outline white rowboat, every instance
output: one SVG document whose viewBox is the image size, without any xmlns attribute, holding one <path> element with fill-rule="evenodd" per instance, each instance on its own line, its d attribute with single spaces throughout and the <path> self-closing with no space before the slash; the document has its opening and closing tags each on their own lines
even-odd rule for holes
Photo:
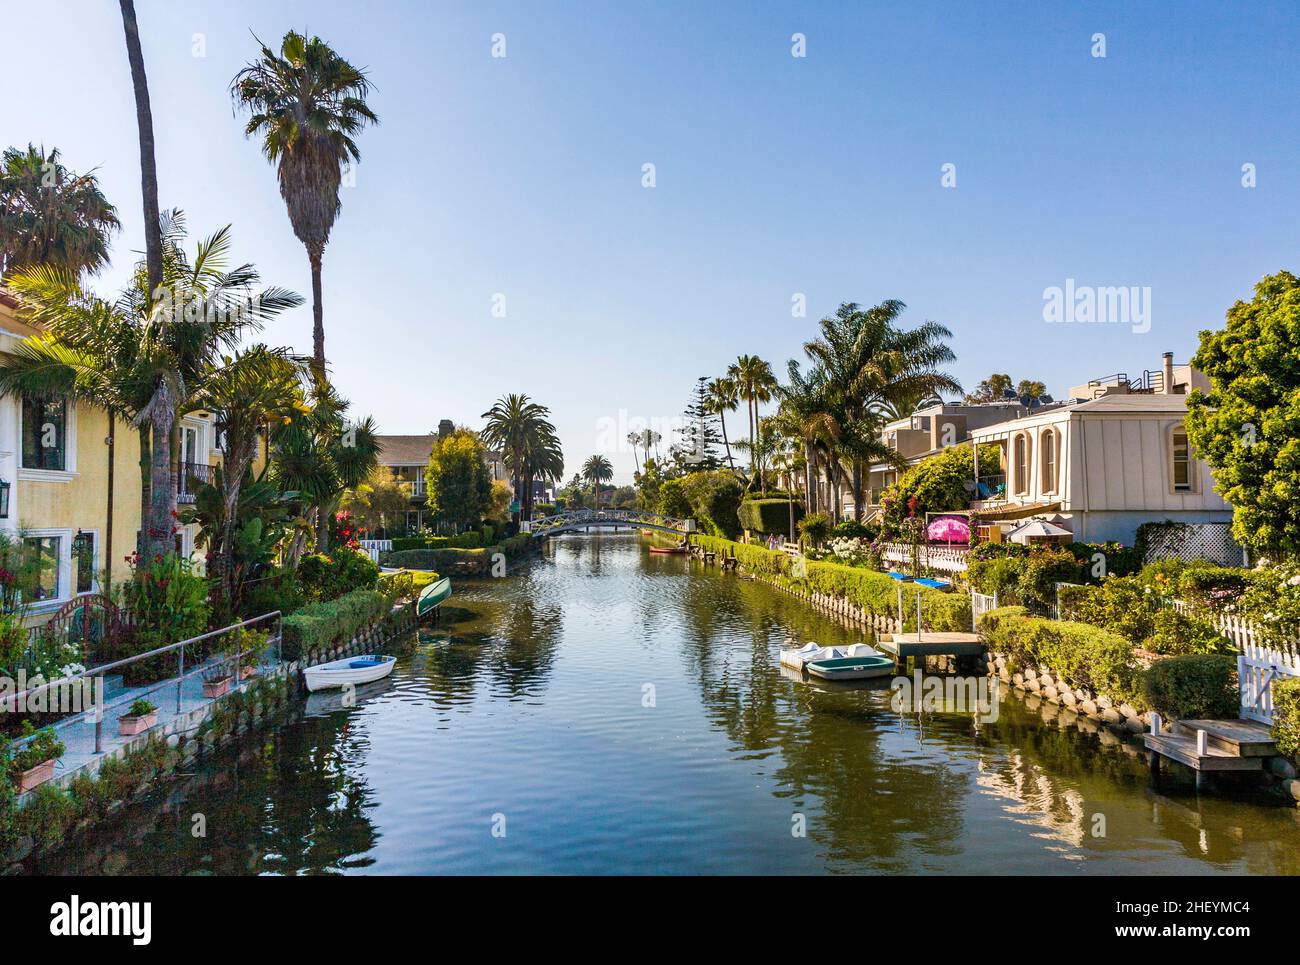
<svg viewBox="0 0 1300 965">
<path fill-rule="evenodd" d="M 388 655 L 365 655 L 345 658 L 305 668 L 303 672 L 307 688 L 313 692 L 325 689 L 360 685 L 384 678 L 392 672 L 396 658 Z"/>
</svg>

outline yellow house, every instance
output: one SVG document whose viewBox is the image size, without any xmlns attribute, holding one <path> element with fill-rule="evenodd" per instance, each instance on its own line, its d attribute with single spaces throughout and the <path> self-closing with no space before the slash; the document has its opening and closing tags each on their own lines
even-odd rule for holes
<svg viewBox="0 0 1300 965">
<path fill-rule="evenodd" d="M 114 584 L 128 578 L 127 556 L 134 551 L 141 520 L 138 434 L 129 424 L 118 420 L 110 441 L 109 416 L 92 406 L 65 400 L 0 396 L 0 527 L 42 561 L 36 591 L 28 601 L 35 616 L 46 617 L 77 596 L 104 590 L 104 577 Z M 7 353 L 36 330 L 18 318 L 18 301 L 0 289 L 0 352 Z M 198 425 L 192 441 L 197 448 L 205 437 Z M 202 462 L 210 461 L 204 449 Z"/>
</svg>

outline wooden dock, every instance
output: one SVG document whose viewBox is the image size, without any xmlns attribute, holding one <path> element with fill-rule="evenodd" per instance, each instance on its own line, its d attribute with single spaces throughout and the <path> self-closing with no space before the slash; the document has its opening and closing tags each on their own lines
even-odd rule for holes
<svg viewBox="0 0 1300 965">
<path fill-rule="evenodd" d="M 1158 775 L 1161 758 L 1166 758 L 1188 766 L 1195 771 L 1198 789 L 1203 786 L 1205 774 L 1215 772 L 1257 772 L 1263 770 L 1267 759 L 1278 753 L 1268 726 L 1249 720 L 1181 720 L 1171 728 L 1164 727 L 1158 715 L 1152 714 L 1152 732 L 1144 736 L 1152 771 Z"/>
<path fill-rule="evenodd" d="M 914 633 L 898 633 L 882 635 L 881 642 L 877 644 L 877 648 L 901 661 L 909 657 L 923 658 L 933 656 L 971 657 L 984 653 L 985 645 L 977 633 L 967 632 L 928 632 L 920 634 Z"/>
</svg>

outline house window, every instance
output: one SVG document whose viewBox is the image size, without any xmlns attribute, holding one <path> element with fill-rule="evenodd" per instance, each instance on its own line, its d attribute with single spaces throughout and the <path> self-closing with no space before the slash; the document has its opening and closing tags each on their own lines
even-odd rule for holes
<svg viewBox="0 0 1300 965">
<path fill-rule="evenodd" d="M 1029 459 L 1029 437 L 1023 433 L 1015 437 L 1013 445 L 1014 487 L 1016 494 L 1025 496 L 1029 491 L 1030 464 Z"/>
<path fill-rule="evenodd" d="M 28 602 L 38 602 L 58 599 L 60 595 L 59 577 L 60 571 L 61 539 L 57 537 L 24 537 L 23 542 L 24 568 L 24 599 Z"/>
<path fill-rule="evenodd" d="M 22 401 L 22 468 L 64 471 L 66 467 L 67 418 L 67 404 L 65 399 L 58 398 L 24 397 Z"/>
<path fill-rule="evenodd" d="M 78 533 L 74 538 L 72 544 L 72 560 L 77 594 L 88 593 L 94 591 L 94 535 L 90 533 Z"/>
<path fill-rule="evenodd" d="M 1190 449 L 1186 432 L 1181 429 L 1175 429 L 1171 434 L 1172 470 L 1173 488 L 1175 492 L 1192 492 L 1192 479 Z"/>
<path fill-rule="evenodd" d="M 1041 490 L 1045 493 L 1055 493 L 1057 489 L 1058 439 L 1055 429 L 1049 429 L 1043 432 L 1041 439 L 1041 473 L 1042 479 Z"/>
</svg>

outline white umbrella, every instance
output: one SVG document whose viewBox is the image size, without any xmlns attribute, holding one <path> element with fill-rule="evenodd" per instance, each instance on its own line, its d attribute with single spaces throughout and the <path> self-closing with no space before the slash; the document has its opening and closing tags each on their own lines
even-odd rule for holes
<svg viewBox="0 0 1300 965">
<path fill-rule="evenodd" d="M 1045 520 L 1035 519 L 1022 525 L 1012 532 L 1009 538 L 1012 542 L 1027 543 L 1032 539 L 1072 537 L 1072 532 Z"/>
</svg>

